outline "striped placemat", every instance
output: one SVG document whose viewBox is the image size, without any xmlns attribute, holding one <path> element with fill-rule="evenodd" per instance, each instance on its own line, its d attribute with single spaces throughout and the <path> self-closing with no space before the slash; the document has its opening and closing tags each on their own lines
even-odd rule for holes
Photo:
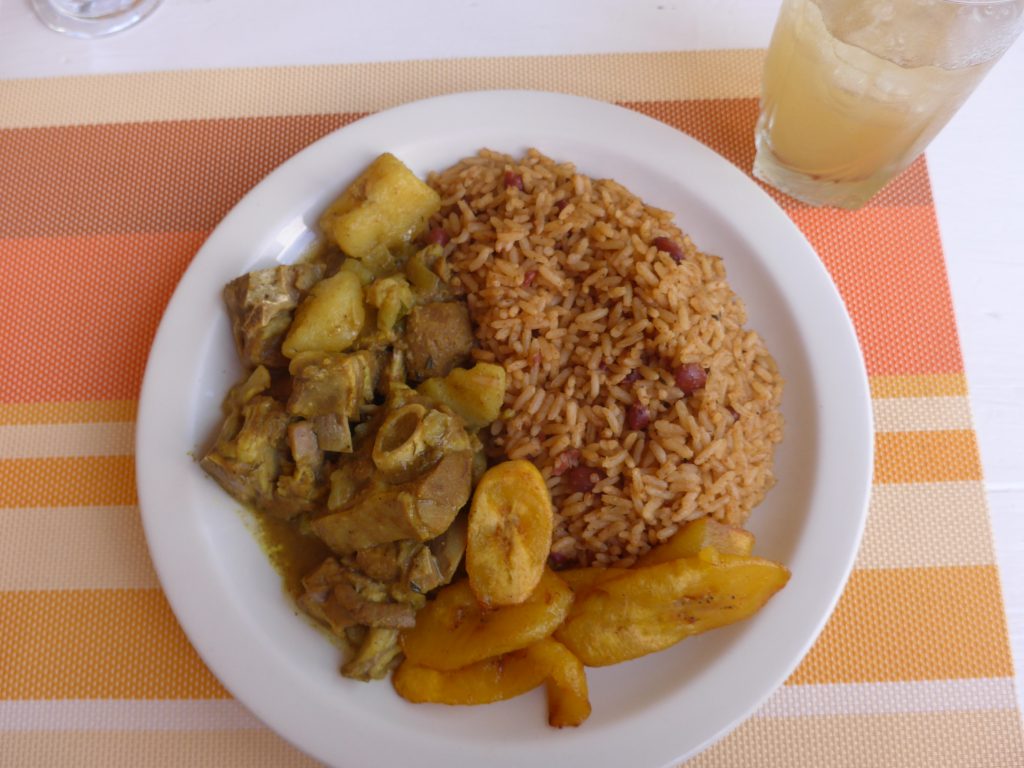
<svg viewBox="0 0 1024 768">
<path fill-rule="evenodd" d="M 575 93 L 623 104 L 689 132 L 746 170 L 751 166 L 761 54 L 753 50 L 435 61 L 358 65 L 160 73 L 0 82 L 0 558 L 0 764 L 16 766 L 296 766 L 313 762 L 267 730 L 230 697 L 197 657 L 171 614 L 148 559 L 136 505 L 131 438 L 137 395 L 150 342 L 172 289 L 208 233 L 234 203 L 267 172 L 315 139 L 371 111 L 439 93 L 489 88 L 532 88 Z M 735 732 L 691 762 L 697 766 L 1023 766 L 1024 741 L 1014 696 L 1012 665 L 958 338 L 926 167 L 922 160 L 860 212 L 823 211 L 778 198 L 832 272 L 856 326 L 870 376 L 876 423 L 875 483 L 866 535 L 852 578 L 825 632 L 785 686 Z"/>
</svg>

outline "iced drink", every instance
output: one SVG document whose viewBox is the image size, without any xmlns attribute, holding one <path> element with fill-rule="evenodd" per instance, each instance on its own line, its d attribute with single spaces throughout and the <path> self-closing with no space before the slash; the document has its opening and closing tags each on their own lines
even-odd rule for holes
<svg viewBox="0 0 1024 768">
<path fill-rule="evenodd" d="M 948 0 L 784 0 L 765 64 L 760 118 L 756 129 L 755 175 L 788 194 L 814 204 L 858 208 L 917 157 L 958 108 L 1016 36 L 1024 22 L 1024 0 L 979 3 Z"/>
</svg>

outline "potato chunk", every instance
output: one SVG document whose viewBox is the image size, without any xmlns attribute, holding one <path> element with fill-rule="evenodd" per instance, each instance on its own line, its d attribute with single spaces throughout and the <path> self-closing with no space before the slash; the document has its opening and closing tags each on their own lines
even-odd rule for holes
<svg viewBox="0 0 1024 768">
<path fill-rule="evenodd" d="M 419 611 L 414 629 L 404 631 L 402 637 L 403 649 L 408 660 L 414 664 L 440 670 L 453 670 L 492 657 L 520 649 L 551 635 L 567 615 L 573 598 L 571 591 L 552 571 L 546 571 L 537 587 L 526 600 L 518 605 L 489 610 L 481 606 L 466 581 L 457 582 L 441 589 L 436 598 Z"/>
<path fill-rule="evenodd" d="M 761 608 L 789 579 L 789 571 L 778 563 L 740 555 L 720 555 L 709 547 L 696 557 L 674 560 L 657 565 L 638 569 L 594 587 L 576 602 L 564 624 L 555 632 L 555 638 L 564 644 L 587 666 L 602 666 L 618 663 L 664 649 L 687 637 L 747 618 Z"/>
<path fill-rule="evenodd" d="M 290 359 L 301 353 L 307 351 L 340 352 L 350 347 L 359 335 L 365 321 L 366 312 L 363 300 L 363 286 L 358 276 L 349 271 L 341 271 L 317 283 L 296 311 L 294 319 L 282 345 L 282 353 Z"/>
<path fill-rule="evenodd" d="M 499 417 L 504 398 L 506 386 L 506 372 L 502 366 L 489 363 L 477 363 L 472 369 L 454 368 L 443 378 L 430 378 L 418 386 L 417 391 L 448 407 L 460 417 L 470 429 L 483 429 Z"/>
<path fill-rule="evenodd" d="M 501 463 L 486 471 L 477 486 L 470 506 L 466 563 L 469 584 L 479 601 L 486 606 L 503 606 L 514 605 L 526 599 L 541 579 L 550 549 L 553 524 L 553 511 L 550 495 L 543 477 L 537 468 L 528 460 L 514 460 Z"/>
<path fill-rule="evenodd" d="M 427 221 L 440 208 L 440 199 L 437 193 L 412 173 L 403 163 L 389 152 L 379 156 L 327 209 L 320 220 L 321 229 L 347 255 L 359 259 L 368 257 L 381 248 L 392 250 L 410 241 L 423 231 Z"/>
</svg>

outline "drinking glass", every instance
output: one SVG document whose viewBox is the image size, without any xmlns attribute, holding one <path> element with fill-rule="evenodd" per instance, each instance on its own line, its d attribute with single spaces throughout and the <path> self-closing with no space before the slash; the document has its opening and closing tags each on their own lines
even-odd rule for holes
<svg viewBox="0 0 1024 768">
<path fill-rule="evenodd" d="M 91 38 L 107 35 L 123 30 L 137 23 L 147 16 L 160 4 L 161 0 L 31 0 L 31 4 L 37 15 L 47 26 L 54 30 L 74 37 Z"/>
<path fill-rule="evenodd" d="M 790 195 L 811 204 L 855 208 L 863 205 L 886 183 L 910 165 L 959 108 L 996 61 L 1008 49 L 1024 25 L 1024 0 L 784 0 L 766 59 L 761 98 L 761 111 L 755 132 L 756 152 L 754 176 Z"/>
</svg>

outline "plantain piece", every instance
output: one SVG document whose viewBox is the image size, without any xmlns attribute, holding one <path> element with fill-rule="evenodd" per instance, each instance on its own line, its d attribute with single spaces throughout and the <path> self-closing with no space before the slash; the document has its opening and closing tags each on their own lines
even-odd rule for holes
<svg viewBox="0 0 1024 768">
<path fill-rule="evenodd" d="M 416 238 L 424 230 L 427 220 L 440 208 L 440 198 L 436 192 L 416 176 L 394 155 L 386 153 L 377 157 L 327 209 L 320 220 L 321 229 L 346 255 L 362 260 L 373 259 L 383 250 L 394 250 Z"/>
<path fill-rule="evenodd" d="M 480 429 L 488 426 L 499 417 L 504 398 L 506 387 L 506 372 L 502 366 L 489 363 L 477 363 L 472 369 L 454 368 L 443 378 L 429 378 L 417 387 L 417 391 L 448 407 L 465 422 L 469 429 Z"/>
<path fill-rule="evenodd" d="M 528 460 L 515 460 L 501 463 L 488 470 L 477 485 L 470 507 L 466 559 L 466 566 L 469 583 L 478 600 L 485 606 L 510 606 L 524 601 L 535 588 L 542 575 L 550 549 L 553 525 L 553 511 L 550 495 L 543 477 L 537 468 Z"/>
<path fill-rule="evenodd" d="M 392 682 L 397 693 L 407 700 L 416 703 L 438 703 L 452 705 L 480 705 L 513 698 L 540 686 L 549 674 L 524 648 L 496 657 L 484 659 L 455 670 L 439 671 L 415 663 L 406 658 L 392 676 Z"/>
<path fill-rule="evenodd" d="M 398 668 L 392 678 L 395 689 L 402 697 L 415 703 L 440 703 L 450 705 L 479 705 L 513 698 L 546 683 L 549 724 L 555 727 L 578 726 L 588 718 L 591 712 L 584 666 L 565 646 L 547 637 L 523 649 L 481 660 L 457 669 L 442 671 L 416 664 L 407 658 Z"/>
<path fill-rule="evenodd" d="M 363 286 L 358 276 L 351 271 L 339 271 L 334 275 L 318 282 L 299 306 L 282 345 L 283 355 L 290 359 L 305 351 L 330 352 L 340 352 L 349 348 L 359 336 L 365 322 L 366 312 L 363 300 Z"/>
<path fill-rule="evenodd" d="M 528 656 L 547 672 L 546 684 L 549 724 L 554 727 L 579 726 L 588 718 L 591 712 L 586 676 L 583 663 L 565 646 L 552 638 L 547 638 L 527 648 Z"/>
<path fill-rule="evenodd" d="M 753 534 L 741 528 L 724 524 L 710 518 L 704 517 L 687 523 L 664 543 L 656 547 L 638 559 L 636 567 L 650 566 L 676 559 L 697 556 L 705 547 L 711 547 L 724 554 L 751 555 L 755 541 Z"/>
<path fill-rule="evenodd" d="M 610 665 L 662 650 L 688 637 L 747 618 L 761 608 L 789 580 L 789 571 L 781 564 L 748 556 L 720 554 L 708 547 L 700 555 L 633 570 L 627 574 L 595 586 L 575 603 L 565 622 L 553 635 L 588 666 Z"/>
<path fill-rule="evenodd" d="M 702 518 L 687 523 L 674 535 L 665 542 L 638 559 L 633 568 L 640 568 L 655 565 L 677 559 L 697 556 L 705 547 L 711 547 L 724 554 L 750 555 L 754 545 L 754 535 L 744 529 L 724 524 L 709 518 Z M 631 572 L 629 569 L 614 567 L 583 567 L 563 570 L 558 572 L 578 598 L 596 586 Z"/>
<path fill-rule="evenodd" d="M 578 598 L 596 586 L 631 572 L 629 569 L 616 567 L 581 567 L 558 571 L 559 577 L 563 579 Z"/>
<path fill-rule="evenodd" d="M 520 649 L 551 635 L 567 616 L 573 597 L 567 585 L 552 571 L 545 570 L 539 584 L 521 604 L 489 610 L 480 605 L 466 580 L 446 586 L 417 614 L 415 627 L 402 633 L 403 651 L 412 664 L 444 671 L 464 667 L 490 657 L 502 655 Z"/>
</svg>

